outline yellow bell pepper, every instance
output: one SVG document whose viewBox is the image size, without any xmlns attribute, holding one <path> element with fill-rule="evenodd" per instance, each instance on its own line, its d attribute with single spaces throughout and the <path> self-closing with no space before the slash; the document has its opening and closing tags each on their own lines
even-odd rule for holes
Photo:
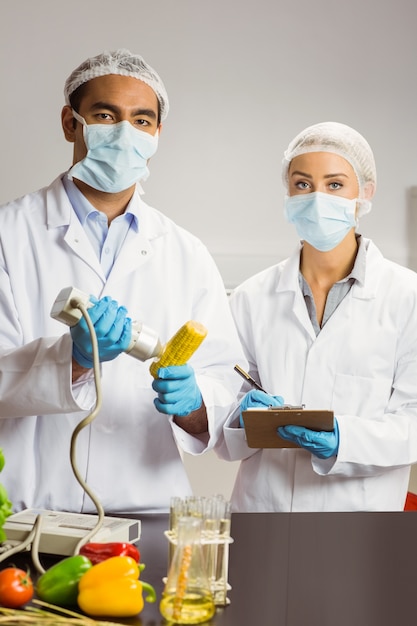
<svg viewBox="0 0 417 626">
<path fill-rule="evenodd" d="M 140 569 L 137 562 L 133 558 L 126 556 L 115 556 L 94 565 L 82 576 L 79 582 L 78 604 L 81 610 L 91 616 L 126 617 L 133 617 L 142 611 L 144 605 L 143 594 L 144 589 L 148 592 L 147 601 L 153 603 L 156 599 L 155 590 L 149 585 L 139 580 Z"/>
</svg>

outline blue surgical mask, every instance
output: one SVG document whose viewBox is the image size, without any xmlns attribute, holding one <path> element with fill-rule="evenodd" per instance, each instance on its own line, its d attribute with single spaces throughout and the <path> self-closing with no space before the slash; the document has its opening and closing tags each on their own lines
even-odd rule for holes
<svg viewBox="0 0 417 626">
<path fill-rule="evenodd" d="M 285 197 L 284 212 L 288 221 L 294 224 L 300 239 L 304 240 L 318 250 L 323 251 L 329 251 L 336 247 L 356 224 L 356 214 L 357 199 L 351 199 L 320 192 L 304 194 Z"/>
<path fill-rule="evenodd" d="M 153 135 L 134 128 L 130 122 L 124 121 L 114 124 L 86 124 L 85 120 L 73 110 L 74 117 L 83 124 L 84 139 L 87 149 L 87 153 L 85 157 L 71 168 L 68 173 L 69 178 L 75 178 L 100 191 L 114 193 L 127 189 L 140 180 L 145 180 L 149 174 L 147 160 L 155 154 L 158 144 L 158 133 Z"/>
</svg>

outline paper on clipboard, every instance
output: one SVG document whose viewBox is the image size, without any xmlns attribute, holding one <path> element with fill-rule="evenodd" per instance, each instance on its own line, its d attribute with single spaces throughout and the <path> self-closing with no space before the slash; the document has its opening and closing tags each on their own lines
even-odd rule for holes
<svg viewBox="0 0 417 626">
<path fill-rule="evenodd" d="M 263 408 L 249 408 L 241 413 L 245 426 L 245 430 L 248 447 L 253 448 L 299 448 L 297 444 L 285 440 L 278 435 L 277 430 L 279 426 L 290 425 L 297 425 L 316 430 L 332 431 L 334 427 L 334 412 L 329 410 L 285 409 L 277 407 Z"/>
</svg>

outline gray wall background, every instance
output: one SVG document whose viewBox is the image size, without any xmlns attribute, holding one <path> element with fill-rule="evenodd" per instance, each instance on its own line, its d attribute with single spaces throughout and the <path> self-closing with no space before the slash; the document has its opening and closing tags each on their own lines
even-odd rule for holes
<svg viewBox="0 0 417 626">
<path fill-rule="evenodd" d="M 372 213 L 362 219 L 360 231 L 374 240 L 386 256 L 400 263 L 412 265 L 416 230 L 410 202 L 411 188 L 417 184 L 416 66 L 417 48 L 415 0 L 351 0 L 347 3 L 330 0 L 244 0 L 117 0 L 0 0 L 1 151 L 0 204 L 45 185 L 70 166 L 72 151 L 64 139 L 60 124 L 64 80 L 81 61 L 106 49 L 125 47 L 141 54 L 163 77 L 172 107 L 163 129 L 159 150 L 150 164 L 151 176 L 145 184 L 145 200 L 203 239 L 217 261 L 227 288 L 289 254 L 297 243 L 296 234 L 283 218 L 280 166 L 284 149 L 295 134 L 309 124 L 330 120 L 345 122 L 363 133 L 375 151 L 379 183 Z M 230 492 L 236 465 L 222 463 L 209 455 L 204 458 L 186 459 L 193 484 L 199 493 Z"/>
</svg>

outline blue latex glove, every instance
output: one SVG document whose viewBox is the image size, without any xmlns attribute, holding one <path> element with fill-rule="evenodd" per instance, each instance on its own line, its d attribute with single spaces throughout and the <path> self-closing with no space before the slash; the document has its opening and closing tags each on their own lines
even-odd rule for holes
<svg viewBox="0 0 417 626">
<path fill-rule="evenodd" d="M 281 406 L 285 403 L 281 396 L 272 396 L 262 391 L 256 389 L 248 392 L 242 399 L 240 406 L 241 411 L 240 414 L 239 424 L 241 428 L 244 428 L 244 424 L 242 416 L 242 412 L 249 408 L 258 407 Z"/>
<path fill-rule="evenodd" d="M 193 368 L 186 364 L 179 366 L 175 366 L 163 367 L 158 370 L 158 378 L 152 382 L 152 388 L 157 392 L 158 397 L 154 399 L 154 404 L 158 411 L 165 414 L 174 415 L 182 417 L 187 415 L 198 409 L 202 406 L 202 396 L 196 381 Z"/>
<path fill-rule="evenodd" d="M 100 362 L 112 360 L 129 347 L 132 333 L 131 324 L 131 319 L 127 317 L 127 311 L 125 307 L 119 307 L 117 302 L 107 296 L 99 300 L 92 297 L 93 306 L 87 310 L 94 327 L 97 338 Z M 83 316 L 77 324 L 70 329 L 73 342 L 73 357 L 78 364 L 86 368 L 93 368 L 93 361 L 92 344 L 88 326 Z"/>
<path fill-rule="evenodd" d="M 327 459 L 333 456 L 337 455 L 339 446 L 339 432 L 337 420 L 335 418 L 334 423 L 334 430 L 329 432 L 325 431 L 315 431 L 301 426 L 291 425 L 283 426 L 278 428 L 278 434 L 284 439 L 288 441 L 292 441 L 321 459 Z"/>
</svg>

